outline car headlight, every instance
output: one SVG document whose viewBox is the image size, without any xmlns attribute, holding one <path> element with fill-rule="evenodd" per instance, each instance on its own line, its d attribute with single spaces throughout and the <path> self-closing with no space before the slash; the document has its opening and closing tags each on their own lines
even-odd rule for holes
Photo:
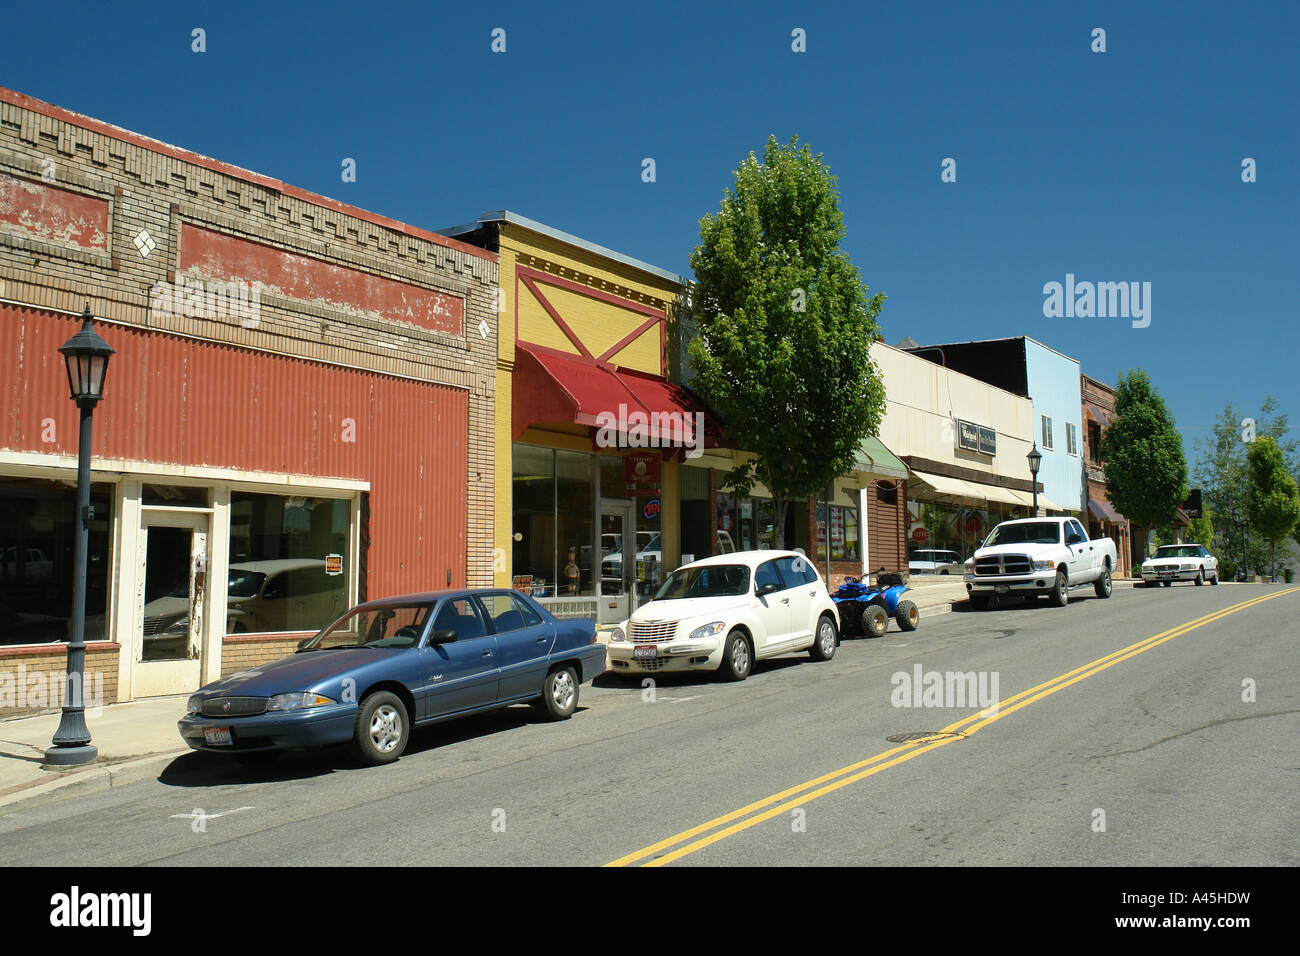
<svg viewBox="0 0 1300 956">
<path fill-rule="evenodd" d="M 718 621 L 706 624 L 696 628 L 688 635 L 688 640 L 693 640 L 715 636 L 723 631 L 726 627 L 725 622 Z"/>
<path fill-rule="evenodd" d="M 1038 571 L 1043 571 L 1052 570 L 1055 566 L 1055 562 L 1051 559 L 1039 559 L 1034 561 L 1034 568 Z"/>
<path fill-rule="evenodd" d="M 188 715 L 197 715 L 200 711 L 202 698 L 198 695 L 193 695 L 187 700 L 186 711 Z"/>
<path fill-rule="evenodd" d="M 973 559 L 969 559 L 962 564 L 963 572 L 973 573 L 975 565 Z"/>
<path fill-rule="evenodd" d="M 309 708 L 337 703 L 333 700 L 313 692 L 295 692 L 297 693 L 277 694 L 268 699 L 267 711 L 285 711 Z"/>
<path fill-rule="evenodd" d="M 613 630 L 610 637 L 611 643 L 620 643 L 626 641 L 626 635 L 624 629 L 620 626 L 616 626 Z"/>
</svg>

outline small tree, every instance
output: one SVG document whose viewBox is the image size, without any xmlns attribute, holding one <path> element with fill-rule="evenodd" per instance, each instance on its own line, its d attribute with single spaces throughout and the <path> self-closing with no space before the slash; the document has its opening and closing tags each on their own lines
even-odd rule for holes
<svg viewBox="0 0 1300 956">
<path fill-rule="evenodd" d="M 735 190 L 726 190 L 719 211 L 700 220 L 701 241 L 689 258 L 697 281 L 692 306 L 697 331 L 688 348 L 697 376 L 692 385 L 721 413 L 729 437 L 756 457 L 724 476 L 723 485 L 744 495 L 761 479 L 774 498 L 776 546 L 783 549 L 786 511 L 791 500 L 809 496 L 852 468 L 860 441 L 877 432 L 884 410 L 884 388 L 868 348 L 880 337 L 877 321 L 885 296 L 868 297 L 858 272 L 838 246 L 845 233 L 834 177 L 807 145 L 797 148 L 797 137 L 784 147 L 770 137 L 761 164 L 752 152 L 734 172 Z"/>
<path fill-rule="evenodd" d="M 1250 481 L 1247 499 L 1247 510 L 1251 523 L 1271 546 L 1270 559 L 1272 577 L 1276 575 L 1276 547 L 1278 542 L 1290 534 L 1300 520 L 1300 498 L 1296 481 L 1288 471 L 1282 450 L 1272 436 L 1256 437 L 1247 455 Z"/>
<path fill-rule="evenodd" d="M 1172 415 L 1144 371 L 1137 368 L 1120 377 L 1116 389 L 1116 415 L 1102 435 L 1100 454 L 1106 465 L 1107 494 L 1113 506 L 1135 524 L 1134 546 L 1144 549 L 1148 528 L 1167 526 L 1187 494 L 1187 468 L 1181 438 L 1175 427 Z M 1134 555 L 1135 566 L 1145 556 L 1140 552 Z"/>
</svg>

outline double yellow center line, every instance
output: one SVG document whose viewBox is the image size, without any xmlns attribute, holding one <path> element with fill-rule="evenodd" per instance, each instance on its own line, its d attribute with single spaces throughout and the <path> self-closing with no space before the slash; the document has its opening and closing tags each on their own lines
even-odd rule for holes
<svg viewBox="0 0 1300 956">
<path fill-rule="evenodd" d="M 1033 703 L 1174 638 L 1238 612 L 1283 595 L 1298 592 L 1300 588 L 1291 588 L 1236 604 L 1193 620 L 1129 646 L 1067 672 L 1000 702 L 993 708 L 963 718 L 931 736 L 904 744 L 787 789 L 696 826 L 606 864 L 613 867 L 637 864 L 653 856 L 644 866 L 663 866 L 738 833 L 863 779 L 955 741 L 965 739 L 991 724 Z"/>
</svg>

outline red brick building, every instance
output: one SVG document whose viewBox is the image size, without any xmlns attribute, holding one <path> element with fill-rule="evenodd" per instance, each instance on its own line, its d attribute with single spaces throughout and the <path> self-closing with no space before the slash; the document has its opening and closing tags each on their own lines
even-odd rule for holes
<svg viewBox="0 0 1300 956">
<path fill-rule="evenodd" d="M 94 424 L 87 641 L 90 697 L 106 702 L 194 689 L 222 673 L 277 657 L 358 598 L 492 581 L 497 254 L 371 213 L 0 88 L 0 510 L 0 716 L 59 706 L 37 690 L 59 685 L 70 606 L 77 421 L 58 347 L 75 333 L 86 302 L 96 317 L 95 329 L 115 350 Z"/>
</svg>

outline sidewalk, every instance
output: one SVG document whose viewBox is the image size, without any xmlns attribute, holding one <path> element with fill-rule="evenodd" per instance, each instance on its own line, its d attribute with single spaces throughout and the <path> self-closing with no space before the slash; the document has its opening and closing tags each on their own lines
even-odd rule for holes
<svg viewBox="0 0 1300 956">
<path fill-rule="evenodd" d="M 171 759 L 190 750 L 182 742 L 175 723 L 183 715 L 187 694 L 104 706 L 98 715 L 87 715 L 86 722 L 99 755 L 95 763 L 56 771 L 42 770 L 43 753 L 50 746 L 61 716 L 58 712 L 0 722 L 0 807 L 74 787 L 86 793 L 156 776 Z"/>
</svg>

